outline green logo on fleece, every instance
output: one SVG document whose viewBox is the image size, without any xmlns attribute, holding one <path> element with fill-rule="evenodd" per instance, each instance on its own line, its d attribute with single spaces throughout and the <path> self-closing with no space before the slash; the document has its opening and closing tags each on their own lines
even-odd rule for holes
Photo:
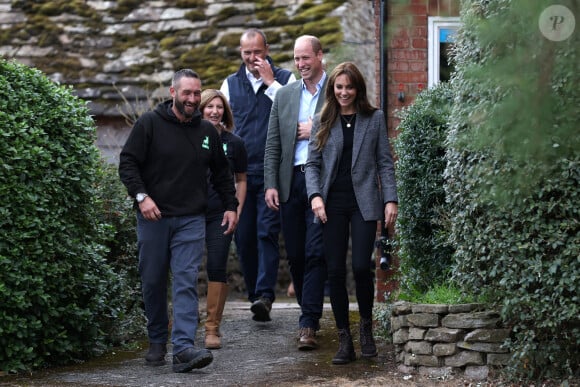
<svg viewBox="0 0 580 387">
<path fill-rule="evenodd" d="M 202 148 L 210 150 L 209 149 L 209 137 L 207 136 L 206 135 L 202 143 Z"/>
<path fill-rule="evenodd" d="M 227 156 L 227 144 L 225 143 L 221 144 L 223 145 L 223 150 L 225 155 Z"/>
</svg>

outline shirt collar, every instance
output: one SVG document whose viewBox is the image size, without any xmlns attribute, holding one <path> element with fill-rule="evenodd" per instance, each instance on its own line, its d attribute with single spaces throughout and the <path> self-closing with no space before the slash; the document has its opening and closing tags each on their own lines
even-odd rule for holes
<svg viewBox="0 0 580 387">
<path fill-rule="evenodd" d="M 254 83 L 261 80 L 261 78 L 256 78 L 253 73 L 251 73 L 248 69 L 246 65 L 245 68 L 246 75 L 248 79 L 251 83 Z"/>
<path fill-rule="evenodd" d="M 321 90 L 327 77 L 326 72 L 323 71 L 322 77 L 321 78 L 317 84 L 316 86 L 317 88 L 317 93 Z M 303 92 L 305 89 L 306 91 L 306 86 L 303 79 L 301 79 L 301 84 Z"/>
</svg>

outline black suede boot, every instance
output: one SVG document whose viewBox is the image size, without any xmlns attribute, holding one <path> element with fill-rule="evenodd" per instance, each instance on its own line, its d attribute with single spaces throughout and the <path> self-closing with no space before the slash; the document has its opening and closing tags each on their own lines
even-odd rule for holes
<svg viewBox="0 0 580 387">
<path fill-rule="evenodd" d="M 339 343 L 339 348 L 337 352 L 332 360 L 332 364 L 340 365 L 342 364 L 346 364 L 352 361 L 356 360 L 356 356 L 353 343 L 351 334 L 349 329 L 341 329 L 338 331 Z"/>
<path fill-rule="evenodd" d="M 165 357 L 167 351 L 165 343 L 150 343 L 149 349 L 145 357 L 146 365 L 151 366 L 162 366 L 166 364 Z"/>
<path fill-rule="evenodd" d="M 372 328 L 373 323 L 371 319 L 367 319 L 361 318 L 360 325 L 360 334 L 361 356 L 364 357 L 374 357 L 378 355 L 377 351 L 376 346 L 373 335 Z"/>
</svg>

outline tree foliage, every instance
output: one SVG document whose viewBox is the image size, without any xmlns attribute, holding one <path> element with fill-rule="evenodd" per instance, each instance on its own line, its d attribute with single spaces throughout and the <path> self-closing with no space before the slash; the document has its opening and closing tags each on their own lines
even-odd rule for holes
<svg viewBox="0 0 580 387">
<path fill-rule="evenodd" d="M 511 376 L 531 378 L 570 376 L 578 372 L 580 337 L 578 286 L 580 278 L 580 148 L 577 124 L 580 106 L 578 59 L 578 33 L 562 43 L 543 38 L 538 27 L 539 15 L 552 1 L 469 0 L 463 3 L 462 15 L 463 27 L 458 36 L 456 53 L 457 71 L 452 80 L 455 93 L 448 142 L 446 177 L 446 193 L 452 227 L 450 241 L 456 249 L 456 279 L 470 292 L 488 292 L 500 308 L 504 320 L 513 326 L 514 335 L 508 344 L 512 352 Z M 565 2 L 577 13 L 573 2 Z"/>
</svg>

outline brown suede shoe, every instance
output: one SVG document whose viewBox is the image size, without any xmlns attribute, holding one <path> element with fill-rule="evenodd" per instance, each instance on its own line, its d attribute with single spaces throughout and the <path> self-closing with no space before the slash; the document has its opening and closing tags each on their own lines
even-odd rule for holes
<svg viewBox="0 0 580 387">
<path fill-rule="evenodd" d="M 316 334 L 314 328 L 301 328 L 299 332 L 298 347 L 299 350 L 312 350 L 318 348 L 318 343 L 316 339 Z"/>
</svg>

